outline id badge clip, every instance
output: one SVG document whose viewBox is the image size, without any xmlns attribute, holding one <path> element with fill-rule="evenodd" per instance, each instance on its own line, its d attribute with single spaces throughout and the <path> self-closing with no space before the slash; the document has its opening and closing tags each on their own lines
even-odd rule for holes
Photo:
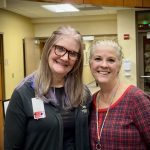
<svg viewBox="0 0 150 150">
<path fill-rule="evenodd" d="M 44 103 L 40 98 L 32 98 L 32 105 L 33 111 L 34 119 L 38 120 L 39 119 L 47 117 L 46 116 L 45 112 Z"/>
</svg>

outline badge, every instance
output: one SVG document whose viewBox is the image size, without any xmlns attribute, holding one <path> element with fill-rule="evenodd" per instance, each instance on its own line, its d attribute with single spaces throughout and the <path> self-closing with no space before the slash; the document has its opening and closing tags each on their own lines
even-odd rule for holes
<svg viewBox="0 0 150 150">
<path fill-rule="evenodd" d="M 87 113 L 87 110 L 86 106 L 82 106 L 82 111 L 83 113 Z"/>
<path fill-rule="evenodd" d="M 32 105 L 33 111 L 34 119 L 38 119 L 37 120 L 41 118 L 45 118 L 46 116 L 45 112 L 44 103 L 40 98 L 32 98 Z"/>
</svg>

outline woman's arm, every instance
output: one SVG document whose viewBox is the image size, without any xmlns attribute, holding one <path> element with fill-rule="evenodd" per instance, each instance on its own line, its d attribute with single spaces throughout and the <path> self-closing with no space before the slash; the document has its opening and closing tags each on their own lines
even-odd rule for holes
<svg viewBox="0 0 150 150">
<path fill-rule="evenodd" d="M 12 95 L 10 102 L 7 109 L 5 121 L 4 128 L 4 150 L 23 150 L 24 141 L 25 141 L 24 139 L 26 131 L 26 128 L 27 118 L 24 111 L 23 103 L 21 97 L 17 91 L 15 90 Z"/>
</svg>

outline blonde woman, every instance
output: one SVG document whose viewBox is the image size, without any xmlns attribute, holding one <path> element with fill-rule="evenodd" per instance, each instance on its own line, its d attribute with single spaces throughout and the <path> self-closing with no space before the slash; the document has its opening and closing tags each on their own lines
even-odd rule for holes
<svg viewBox="0 0 150 150">
<path fill-rule="evenodd" d="M 130 150 L 150 150 L 150 97 L 140 89 L 132 85 L 127 85 L 124 81 L 120 81 L 119 76 L 123 55 L 122 57 L 121 47 L 115 41 L 109 40 L 102 40 L 98 41 L 92 46 L 90 54 L 90 65 L 91 71 L 94 77 L 100 88 L 100 90 L 94 93 L 90 119 L 90 127 L 91 149 L 94 150 Z"/>
</svg>

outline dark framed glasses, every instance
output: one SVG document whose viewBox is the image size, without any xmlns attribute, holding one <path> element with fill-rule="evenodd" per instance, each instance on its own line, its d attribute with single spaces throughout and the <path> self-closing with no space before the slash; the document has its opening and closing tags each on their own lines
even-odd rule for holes
<svg viewBox="0 0 150 150">
<path fill-rule="evenodd" d="M 61 56 L 61 57 L 65 55 L 67 52 L 68 54 L 68 59 L 73 60 L 77 60 L 78 59 L 80 54 L 77 52 L 68 50 L 62 46 L 56 45 L 54 45 L 54 51 L 57 56 Z"/>
</svg>

